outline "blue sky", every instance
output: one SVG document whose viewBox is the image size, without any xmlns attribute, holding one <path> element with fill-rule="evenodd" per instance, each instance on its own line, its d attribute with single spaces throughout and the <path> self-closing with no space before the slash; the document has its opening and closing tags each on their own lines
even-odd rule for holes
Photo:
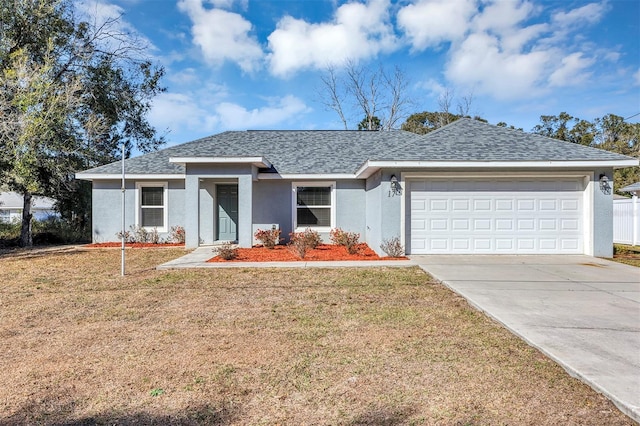
<svg viewBox="0 0 640 426">
<path fill-rule="evenodd" d="M 166 136 L 169 146 L 228 130 L 261 129 L 342 129 L 339 117 L 319 102 L 320 78 L 329 64 L 338 67 L 347 60 L 370 67 L 401 67 L 409 81 L 407 92 L 414 101 L 411 112 L 438 110 L 438 98 L 446 91 L 453 95 L 454 106 L 463 97 L 473 95 L 470 112 L 495 124 L 501 120 L 530 132 L 541 116 L 563 112 L 589 120 L 611 113 L 627 117 L 640 113 L 640 0 L 587 1 L 457 0 L 351 1 L 287 0 L 77 0 L 78 7 L 98 20 L 121 15 L 120 27 L 146 41 L 148 56 L 166 68 L 166 92 L 156 98 L 149 119 Z M 353 115 L 351 127 L 355 127 L 362 117 Z M 639 114 L 628 121 L 639 122 Z"/>
</svg>

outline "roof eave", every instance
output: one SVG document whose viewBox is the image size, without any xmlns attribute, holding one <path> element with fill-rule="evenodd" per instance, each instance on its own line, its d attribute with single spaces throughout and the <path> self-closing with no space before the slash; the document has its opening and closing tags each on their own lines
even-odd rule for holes
<svg viewBox="0 0 640 426">
<path fill-rule="evenodd" d="M 521 168 L 524 169 L 543 168 L 558 169 L 556 168 L 573 169 L 614 168 L 614 169 L 638 166 L 640 161 L 636 159 L 626 159 L 624 160 L 580 160 L 576 161 L 562 160 L 526 161 L 447 161 L 393 160 L 381 161 L 369 160 L 362 165 L 355 174 L 355 178 L 366 178 L 383 168 L 429 168 L 431 169 L 440 168 L 491 169 Z"/>
<path fill-rule="evenodd" d="M 250 157 L 169 157 L 169 163 L 175 163 L 184 165 L 189 164 L 251 164 L 260 168 L 271 168 L 272 164 L 263 156 L 254 156 Z"/>
<path fill-rule="evenodd" d="M 180 179 L 185 179 L 186 174 L 165 174 L 129 173 L 125 173 L 125 178 L 131 180 L 131 179 L 140 180 L 157 180 Z M 96 180 L 107 180 L 122 179 L 122 173 L 88 173 L 80 172 L 75 174 L 76 179 L 91 181 Z"/>
</svg>

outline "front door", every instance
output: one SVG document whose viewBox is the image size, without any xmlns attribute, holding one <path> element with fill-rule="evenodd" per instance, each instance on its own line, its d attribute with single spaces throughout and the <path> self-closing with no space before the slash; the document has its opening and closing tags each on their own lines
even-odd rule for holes
<svg viewBox="0 0 640 426">
<path fill-rule="evenodd" d="M 237 241 L 238 204 L 238 185 L 217 185 L 216 189 L 217 209 L 217 234 L 216 239 L 220 241 Z"/>
</svg>

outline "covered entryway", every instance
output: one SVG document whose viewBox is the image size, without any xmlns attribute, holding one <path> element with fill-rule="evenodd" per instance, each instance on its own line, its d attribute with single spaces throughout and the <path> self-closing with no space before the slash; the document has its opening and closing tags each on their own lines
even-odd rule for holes
<svg viewBox="0 0 640 426">
<path fill-rule="evenodd" d="M 484 177 L 450 178 L 413 179 L 408 181 L 406 238 L 408 251 L 412 254 L 583 254 L 585 241 L 584 210 L 584 193 L 585 185 L 583 177 L 559 177 L 553 178 L 515 177 L 491 178 Z"/>
<path fill-rule="evenodd" d="M 216 240 L 221 241 L 237 241 L 238 205 L 238 185 L 226 184 L 218 184 L 216 187 L 216 199 L 217 209 L 216 222 Z"/>
</svg>

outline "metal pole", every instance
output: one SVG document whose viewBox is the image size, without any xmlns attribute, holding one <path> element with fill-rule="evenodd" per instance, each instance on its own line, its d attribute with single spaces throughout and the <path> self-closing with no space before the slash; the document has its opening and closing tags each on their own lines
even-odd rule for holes
<svg viewBox="0 0 640 426">
<path fill-rule="evenodd" d="M 122 194 L 122 213 L 121 211 L 122 217 L 121 244 L 121 276 L 125 276 L 125 226 L 126 228 L 125 215 L 126 212 L 125 207 L 125 145 L 123 142 L 122 147 L 122 186 L 121 190 Z"/>
</svg>

